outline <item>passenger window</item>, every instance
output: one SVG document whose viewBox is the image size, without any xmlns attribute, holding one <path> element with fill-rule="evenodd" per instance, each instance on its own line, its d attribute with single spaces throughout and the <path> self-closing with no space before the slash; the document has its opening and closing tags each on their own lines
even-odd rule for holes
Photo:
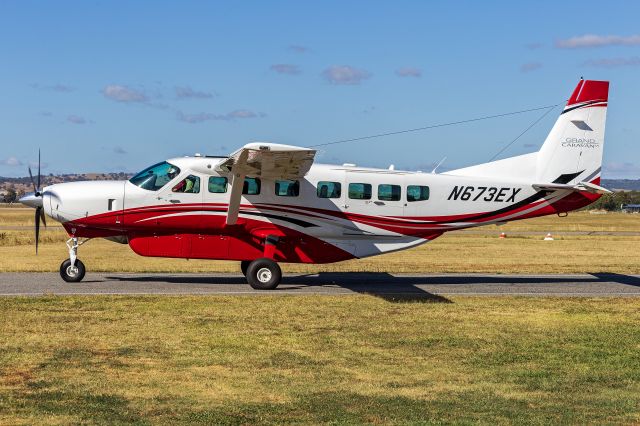
<svg viewBox="0 0 640 426">
<path fill-rule="evenodd" d="M 382 184 L 378 186 L 378 199 L 382 201 L 399 201 L 401 198 L 401 187 L 398 185 Z"/>
<path fill-rule="evenodd" d="M 260 194 L 261 185 L 261 181 L 257 178 L 253 178 L 245 177 L 242 194 L 247 195 L 256 195 Z"/>
<path fill-rule="evenodd" d="M 299 196 L 299 181 L 283 180 L 275 180 L 275 194 L 278 196 Z"/>
<path fill-rule="evenodd" d="M 318 182 L 317 189 L 317 196 L 320 198 L 340 198 L 341 194 L 341 184 L 338 182 L 334 182 L 322 181 Z"/>
<path fill-rule="evenodd" d="M 370 184 L 362 183 L 350 183 L 348 190 L 348 195 L 350 199 L 360 199 L 367 200 L 371 199 L 372 193 L 372 187 Z"/>
<path fill-rule="evenodd" d="M 227 183 L 228 181 L 226 177 L 209 177 L 208 184 L 208 191 L 211 193 L 227 193 Z"/>
<path fill-rule="evenodd" d="M 200 178 L 196 176 L 190 175 L 173 187 L 172 192 L 183 193 L 200 193 Z"/>
<path fill-rule="evenodd" d="M 421 201 L 428 200 L 430 192 L 428 186 L 409 185 L 407 188 L 407 201 L 410 202 Z"/>
</svg>

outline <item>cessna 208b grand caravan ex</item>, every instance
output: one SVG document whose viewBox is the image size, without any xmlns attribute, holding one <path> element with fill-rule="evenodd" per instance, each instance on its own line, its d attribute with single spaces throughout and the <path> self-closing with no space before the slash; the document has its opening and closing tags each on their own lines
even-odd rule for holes
<svg viewBox="0 0 640 426">
<path fill-rule="evenodd" d="M 372 256 L 413 247 L 435 239 L 447 231 L 571 211 L 589 205 L 607 190 L 599 186 L 604 138 L 609 82 L 581 80 L 539 151 L 439 174 L 365 168 L 348 165 L 313 164 L 316 151 L 308 148 L 268 143 L 249 143 L 228 157 L 199 156 L 169 159 L 143 170 L 128 181 L 96 181 L 55 184 L 41 189 L 34 184 L 35 192 L 22 198 L 21 202 L 36 209 L 36 234 L 45 214 L 62 223 L 69 236 L 69 258 L 62 263 L 59 273 L 66 282 L 82 281 L 86 268 L 77 256 L 78 247 L 89 239 L 98 237 L 129 245 L 133 251 L 142 256 L 238 260 L 249 284 L 255 289 L 274 289 L 282 278 L 277 262 L 326 263 Z"/>
</svg>

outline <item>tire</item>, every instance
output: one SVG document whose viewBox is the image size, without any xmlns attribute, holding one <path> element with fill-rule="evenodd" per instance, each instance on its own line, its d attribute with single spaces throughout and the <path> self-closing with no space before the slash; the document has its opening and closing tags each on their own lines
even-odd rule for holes
<svg viewBox="0 0 640 426">
<path fill-rule="evenodd" d="M 84 264 L 77 258 L 75 264 L 76 271 L 71 270 L 71 263 L 70 259 L 66 259 L 60 266 L 60 275 L 62 279 L 66 282 L 80 282 L 84 278 L 86 270 Z"/>
<path fill-rule="evenodd" d="M 246 277 L 247 275 L 247 271 L 251 261 L 241 261 L 241 265 L 240 263 L 242 274 Z"/>
<path fill-rule="evenodd" d="M 272 260 L 267 258 L 261 258 L 250 262 L 247 271 L 246 278 L 251 287 L 258 290 L 273 290 L 278 286 L 281 280 L 282 274 L 281 270 L 278 264 Z"/>
</svg>

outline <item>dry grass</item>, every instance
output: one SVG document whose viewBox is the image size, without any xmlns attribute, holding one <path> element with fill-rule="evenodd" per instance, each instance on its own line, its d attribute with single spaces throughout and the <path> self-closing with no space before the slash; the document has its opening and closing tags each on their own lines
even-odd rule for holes
<svg viewBox="0 0 640 426">
<path fill-rule="evenodd" d="M 499 227 L 478 228 L 489 231 L 484 236 L 463 231 L 446 234 L 432 242 L 410 250 L 364 259 L 325 265 L 284 265 L 285 272 L 357 272 L 362 271 L 408 273 L 428 272 L 433 273 L 451 272 L 466 273 L 563 273 L 608 272 L 638 274 L 640 270 L 637 253 L 640 236 L 582 235 L 563 234 L 562 230 L 569 231 L 640 231 L 640 215 L 618 214 L 594 215 L 587 213 L 577 213 L 566 218 L 548 217 L 512 223 Z M 80 256 L 89 271 L 124 272 L 239 272 L 238 262 L 148 258 L 137 256 L 126 246 L 103 240 L 93 240 L 80 249 Z M 64 241 L 68 238 L 62 229 L 42 230 L 39 256 L 34 256 L 34 240 L 32 230 L 0 231 L 0 271 L 56 271 L 60 263 L 69 256 Z M 15 216 L 0 209 L 0 218 L 8 222 L 26 220 L 23 212 Z M 555 241 L 542 241 L 547 231 L 554 232 Z M 517 235 L 518 231 L 539 232 L 538 235 Z M 503 230 L 510 236 L 504 240 L 497 237 Z"/>
<path fill-rule="evenodd" d="M 640 423 L 640 358 L 636 355 L 640 342 L 640 299 L 469 298 L 456 297 L 436 303 L 399 303 L 370 296 L 167 297 L 57 297 L 0 299 L 1 328 L 0 373 L 0 424 L 56 423 L 61 424 L 143 424 L 368 423 L 595 424 Z"/>
</svg>

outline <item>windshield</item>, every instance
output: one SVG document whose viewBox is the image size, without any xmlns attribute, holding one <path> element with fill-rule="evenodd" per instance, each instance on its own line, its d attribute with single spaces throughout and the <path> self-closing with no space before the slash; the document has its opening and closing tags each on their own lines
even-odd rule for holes
<svg viewBox="0 0 640 426">
<path fill-rule="evenodd" d="M 152 191 L 157 191 L 178 175 L 181 172 L 179 168 L 167 162 L 161 162 L 145 169 L 130 179 L 131 183 L 141 188 Z"/>
</svg>

